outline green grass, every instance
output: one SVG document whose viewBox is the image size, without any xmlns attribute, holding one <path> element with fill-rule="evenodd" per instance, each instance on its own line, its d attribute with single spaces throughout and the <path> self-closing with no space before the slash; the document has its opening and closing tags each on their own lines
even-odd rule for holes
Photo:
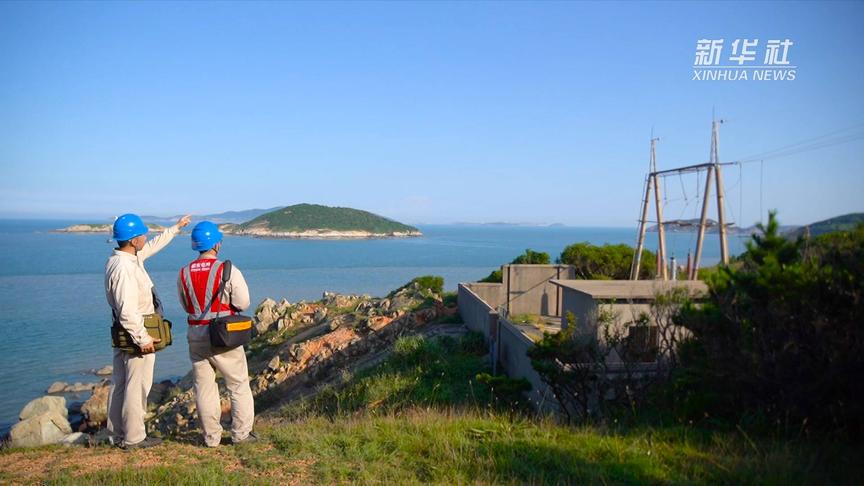
<svg viewBox="0 0 864 486">
<path fill-rule="evenodd" d="M 334 421 L 318 418 L 279 427 L 270 437 L 277 449 L 292 459 L 314 459 L 313 476 L 322 482 L 445 483 L 542 483 L 546 484 L 696 482 L 787 484 L 793 482 L 851 482 L 862 466 L 849 464 L 849 454 L 838 447 L 823 451 L 814 446 L 789 443 L 755 443 L 756 450 L 740 436 L 721 434 L 704 434 L 683 428 L 612 433 L 590 427 L 570 428 L 550 422 L 474 413 L 463 414 L 421 410 L 393 416 L 345 418 Z"/>
<path fill-rule="evenodd" d="M 258 421 L 256 428 L 264 440 L 256 444 L 208 449 L 170 441 L 156 448 L 128 453 L 109 448 L 75 449 L 54 446 L 36 450 L 0 450 L 0 483 L 95 484 L 177 484 L 181 485 L 359 483 L 388 484 L 655 484 L 659 483 L 786 484 L 858 484 L 864 475 L 863 446 L 747 435 L 743 430 L 719 431 L 684 425 L 660 426 L 635 425 L 608 427 L 563 425 L 552 420 L 495 407 L 488 390 L 475 381 L 476 374 L 486 370 L 481 338 L 471 333 L 461 339 L 408 337 L 397 340 L 392 356 L 378 366 L 347 378 L 341 386 L 328 388 L 317 396 L 283 407 L 281 415 Z"/>
<path fill-rule="evenodd" d="M 488 407 L 492 402 L 491 394 L 485 386 L 476 382 L 475 375 L 488 369 L 482 342 L 478 347 L 477 335 L 472 333 L 457 339 L 446 337 L 429 340 L 419 336 L 400 338 L 395 344 L 391 356 L 379 366 L 364 370 L 348 378 L 340 385 L 326 387 L 313 397 L 294 402 L 282 408 L 281 413 L 284 417 L 296 419 L 314 416 L 336 417 L 362 412 L 376 415 L 389 414 L 413 407 Z"/>
<path fill-rule="evenodd" d="M 106 448 L 77 451 L 56 447 L 28 453 L 19 463 L 49 454 L 47 484 L 284 484 L 293 480 L 303 483 L 444 484 L 652 484 L 663 483 L 784 484 L 855 484 L 862 474 L 861 449 L 839 445 L 756 439 L 749 440 L 739 433 L 719 433 L 684 427 L 634 429 L 615 431 L 594 427 L 568 427 L 546 420 L 515 417 L 488 412 L 413 408 L 389 415 L 363 415 L 335 418 L 315 417 L 263 427 L 264 442 L 215 450 L 170 443 L 151 450 L 126 453 Z M 97 458 L 101 455 L 112 457 L 119 467 L 94 466 L 92 470 L 68 465 Z M 0 475 L 5 483 L 19 482 L 16 469 L 8 468 Z M 22 451 L 7 451 L 0 455 L 18 454 Z"/>
</svg>

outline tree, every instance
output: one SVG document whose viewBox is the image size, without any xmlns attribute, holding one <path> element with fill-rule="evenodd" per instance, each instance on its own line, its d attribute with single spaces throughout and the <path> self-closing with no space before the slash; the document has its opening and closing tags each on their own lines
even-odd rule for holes
<svg viewBox="0 0 864 486">
<path fill-rule="evenodd" d="M 605 244 L 600 246 L 585 242 L 568 245 L 561 254 L 559 261 L 564 264 L 573 265 L 576 269 L 577 278 L 588 279 L 607 279 L 624 280 L 629 279 L 631 264 L 635 251 L 632 247 L 624 244 Z M 656 273 L 656 255 L 648 250 L 643 250 L 639 273 L 646 278 L 653 278 Z"/>
<path fill-rule="evenodd" d="M 523 254 L 518 256 L 510 262 L 513 264 L 550 264 L 550 258 L 549 253 L 532 251 L 529 247 Z M 479 282 L 500 283 L 504 280 L 500 269 L 493 271 L 486 277 Z"/>
<path fill-rule="evenodd" d="M 747 414 L 764 417 L 771 424 L 808 430 L 814 428 L 829 429 L 856 436 L 862 434 L 861 417 L 864 410 L 859 397 L 864 394 L 864 301 L 864 224 L 851 231 L 824 235 L 811 240 L 785 238 L 779 234 L 776 215 L 771 212 L 767 226 L 761 225 L 736 266 L 720 268 L 709 280 L 710 300 L 703 307 L 687 306 L 680 315 L 679 322 L 693 334 L 681 348 L 682 371 L 679 375 L 677 401 L 682 412 L 694 416 L 710 415 L 738 419 Z"/>
</svg>

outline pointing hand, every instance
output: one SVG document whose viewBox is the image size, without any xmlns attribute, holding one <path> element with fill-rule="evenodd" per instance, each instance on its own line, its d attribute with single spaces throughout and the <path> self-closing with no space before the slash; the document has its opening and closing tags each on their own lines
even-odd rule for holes
<svg viewBox="0 0 864 486">
<path fill-rule="evenodd" d="M 191 215 L 186 215 L 184 216 L 178 220 L 177 224 L 178 228 L 182 228 L 190 224 L 191 219 Z"/>
</svg>

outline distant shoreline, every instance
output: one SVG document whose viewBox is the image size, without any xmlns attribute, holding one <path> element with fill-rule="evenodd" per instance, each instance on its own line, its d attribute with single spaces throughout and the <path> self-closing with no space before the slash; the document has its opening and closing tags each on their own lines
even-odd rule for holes
<svg viewBox="0 0 864 486">
<path fill-rule="evenodd" d="M 332 231 L 323 229 L 319 230 L 308 230 L 300 232 L 272 232 L 248 231 L 235 231 L 223 228 L 223 233 L 227 235 L 271 239 L 333 240 L 385 239 L 394 238 L 403 238 L 422 237 L 423 233 L 419 231 L 414 231 L 383 233 L 376 233 L 365 231 Z M 74 224 L 64 228 L 56 229 L 49 231 L 53 233 L 78 234 L 110 234 L 113 226 L 109 224 Z M 147 226 L 152 231 L 163 231 L 165 227 L 151 224 Z"/>
<path fill-rule="evenodd" d="M 248 230 L 234 231 L 227 229 L 223 229 L 223 232 L 228 235 L 272 239 L 309 239 L 332 240 L 339 240 L 348 239 L 352 240 L 361 239 L 377 239 L 400 238 L 423 237 L 422 232 L 418 231 L 395 232 L 385 233 L 376 233 L 365 231 L 333 231 L 324 229 L 318 230 L 307 230 L 300 232 L 272 232 L 264 230 Z"/>
</svg>

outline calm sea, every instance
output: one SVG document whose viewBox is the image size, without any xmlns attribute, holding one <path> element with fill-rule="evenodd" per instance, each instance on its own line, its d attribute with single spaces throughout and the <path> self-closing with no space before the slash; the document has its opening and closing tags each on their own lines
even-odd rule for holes
<svg viewBox="0 0 864 486">
<path fill-rule="evenodd" d="M 111 363 L 110 312 L 104 296 L 103 269 L 112 247 L 103 234 L 58 234 L 49 231 L 66 226 L 76 221 L 48 221 L 0 220 L 0 421 L 0 433 L 5 433 L 27 401 L 42 395 L 53 381 L 80 382 L 98 381 L 89 371 Z M 444 276 L 446 288 L 454 291 L 458 282 L 478 280 L 528 248 L 549 253 L 554 259 L 566 245 L 579 241 L 634 244 L 635 228 L 602 228 L 430 225 L 421 227 L 425 237 L 406 239 L 339 241 L 278 240 L 226 237 L 221 258 L 230 258 L 244 274 L 251 289 L 253 306 L 267 297 L 293 301 L 319 299 L 323 291 L 382 295 L 419 275 L 430 274 Z M 175 323 L 175 344 L 158 354 L 155 373 L 157 380 L 182 376 L 190 369 L 185 341 L 185 316 L 176 299 L 176 277 L 179 268 L 194 257 L 188 235 L 179 235 L 167 248 L 147 261 L 147 269 L 165 303 L 167 317 Z M 695 236 L 688 234 L 670 234 L 670 253 L 686 259 L 687 248 L 695 246 Z M 720 260 L 716 236 L 708 236 L 703 259 L 709 264 Z M 733 254 L 743 251 L 743 240 L 733 237 L 730 243 Z M 649 248 L 654 249 L 656 235 L 649 234 Z M 87 395 L 66 397 L 71 401 L 87 399 Z"/>
</svg>

